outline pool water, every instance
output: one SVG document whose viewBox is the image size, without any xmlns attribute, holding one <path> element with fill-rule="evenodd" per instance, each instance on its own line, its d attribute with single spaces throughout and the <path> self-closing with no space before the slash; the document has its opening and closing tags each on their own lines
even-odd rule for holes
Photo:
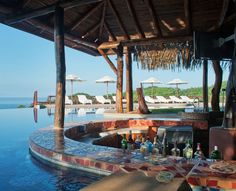
<svg viewBox="0 0 236 191">
<path fill-rule="evenodd" d="M 52 124 L 54 119 L 53 115 L 48 115 L 47 109 L 42 109 L 38 110 L 38 122 L 34 123 L 34 116 L 32 107 L 27 109 L 8 109 L 0 110 L 0 152 L 0 191 L 52 191 L 56 190 L 65 191 L 76 191 L 104 177 L 102 176 L 86 172 L 52 167 L 41 163 L 36 160 L 29 154 L 28 141 L 30 134 L 39 128 L 46 127 Z M 89 121 L 99 119 L 103 119 L 103 115 L 88 114 L 80 116 L 75 113 L 70 113 L 65 118 L 65 122 L 76 121 Z"/>
</svg>

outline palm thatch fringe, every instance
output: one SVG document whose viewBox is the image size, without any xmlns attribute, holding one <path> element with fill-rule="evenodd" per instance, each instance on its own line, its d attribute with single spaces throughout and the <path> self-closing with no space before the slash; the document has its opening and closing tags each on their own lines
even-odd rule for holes
<svg viewBox="0 0 236 191">
<path fill-rule="evenodd" d="M 134 60 L 138 62 L 138 66 L 141 65 L 141 69 L 155 70 L 160 69 L 169 69 L 173 70 L 178 69 L 178 70 L 182 69 L 193 70 L 199 67 L 200 67 L 202 61 L 194 59 L 193 54 L 193 47 L 192 43 L 188 42 L 184 43 L 173 43 L 157 45 L 151 45 L 139 46 L 135 47 Z"/>
</svg>

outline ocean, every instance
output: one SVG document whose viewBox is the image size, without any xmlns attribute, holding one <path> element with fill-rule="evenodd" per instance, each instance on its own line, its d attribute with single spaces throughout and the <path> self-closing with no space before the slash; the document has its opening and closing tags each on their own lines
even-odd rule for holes
<svg viewBox="0 0 236 191">
<path fill-rule="evenodd" d="M 33 97 L 0 97 L 0 109 L 12 109 L 16 108 L 20 105 L 25 105 L 23 106 L 29 107 L 33 102 Z M 46 98 L 40 98 L 37 100 L 42 101 L 46 101 Z"/>
</svg>

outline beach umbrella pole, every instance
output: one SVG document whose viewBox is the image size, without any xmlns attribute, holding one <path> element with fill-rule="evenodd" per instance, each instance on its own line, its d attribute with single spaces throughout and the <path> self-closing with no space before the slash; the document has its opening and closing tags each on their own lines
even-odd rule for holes
<svg viewBox="0 0 236 191">
<path fill-rule="evenodd" d="M 108 98 L 108 82 L 105 84 L 107 85 L 106 90 L 107 88 L 106 94 L 107 92 L 107 100 Z"/>
</svg>

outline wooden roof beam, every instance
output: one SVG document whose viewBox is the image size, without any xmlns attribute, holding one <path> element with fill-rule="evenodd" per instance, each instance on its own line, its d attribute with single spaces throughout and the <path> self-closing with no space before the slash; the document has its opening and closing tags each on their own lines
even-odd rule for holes
<svg viewBox="0 0 236 191">
<path fill-rule="evenodd" d="M 151 0 L 144 0 L 151 16 L 153 21 L 153 25 L 159 36 L 161 37 L 163 36 L 162 33 L 159 22 L 159 19 L 156 14 L 154 9 L 153 2 L 152 4 Z"/>
<path fill-rule="evenodd" d="M 106 0 L 103 7 L 101 22 L 100 24 L 99 35 L 99 39 L 101 39 L 104 26 L 105 17 L 106 11 Z"/>
<path fill-rule="evenodd" d="M 97 48 L 101 49 L 105 49 L 116 48 L 120 45 L 121 45 L 124 47 L 130 47 L 146 45 L 160 44 L 167 43 L 174 43 L 181 42 L 192 41 L 193 39 L 193 37 L 191 36 L 181 36 L 177 37 L 165 37 L 159 38 L 161 37 L 156 38 L 152 38 L 138 39 L 127 40 L 119 41 L 109 42 L 103 43 Z"/>
<path fill-rule="evenodd" d="M 79 44 L 89 47 L 93 49 L 97 49 L 98 45 L 95 43 L 88 42 L 80 38 L 79 38 L 67 33 L 63 34 L 65 35 L 65 39 L 67 39 L 71 41 L 76 42 L 78 44 Z M 26 22 L 30 23 L 36 27 L 40 29 L 42 29 L 46 30 L 51 34 L 53 35 L 54 34 L 54 30 L 53 27 L 51 27 L 47 25 L 42 23 L 42 22 L 35 20 L 30 20 Z"/>
<path fill-rule="evenodd" d="M 189 35 L 193 34 L 192 33 L 192 23 L 191 8 L 191 1 L 189 0 L 184 0 L 184 9 L 186 21 L 186 27 Z"/>
<path fill-rule="evenodd" d="M 112 41 L 116 41 L 117 40 L 115 36 L 112 32 L 111 30 L 105 21 L 104 22 L 104 26 L 110 37 L 111 37 Z"/>
<path fill-rule="evenodd" d="M 94 33 L 100 26 L 100 22 L 98 23 L 91 28 L 83 35 L 82 34 L 82 38 L 86 38 L 90 35 Z"/>
<path fill-rule="evenodd" d="M 65 1 L 60 3 L 53 4 L 46 7 L 39 8 L 31 11 L 19 13 L 21 14 L 15 14 L 4 21 L 4 22 L 8 24 L 12 24 L 24 21 L 25 20 L 35 18 L 41 16 L 46 15 L 55 11 L 56 6 L 59 6 L 65 9 L 69 9 L 74 7 L 88 4 L 101 2 L 103 0 L 73 0 L 69 1 Z"/>
<path fill-rule="evenodd" d="M 125 37 L 125 39 L 130 39 L 130 38 L 125 28 L 119 15 L 118 12 L 115 7 L 112 1 L 113 0 L 108 0 L 108 3 L 114 15 L 115 16 L 119 26 L 123 33 Z"/>
<path fill-rule="evenodd" d="M 99 3 L 99 4 L 95 6 L 86 13 L 88 14 L 86 14 L 79 19 L 74 23 L 72 25 L 70 28 L 70 31 L 73 31 L 74 30 L 83 22 L 89 17 L 103 5 L 103 2 Z"/>
<path fill-rule="evenodd" d="M 97 49 L 100 54 L 102 55 L 109 65 L 115 74 L 117 75 L 117 69 L 113 63 L 109 58 L 104 52 L 103 50 L 98 48 L 99 49 Z"/>
<path fill-rule="evenodd" d="M 137 33 L 138 31 L 139 38 L 145 38 L 145 34 L 144 34 L 138 21 L 137 14 L 136 16 L 135 10 L 133 6 L 132 1 L 128 0 L 126 0 L 126 3 L 130 14 L 134 22 Z"/>
</svg>

